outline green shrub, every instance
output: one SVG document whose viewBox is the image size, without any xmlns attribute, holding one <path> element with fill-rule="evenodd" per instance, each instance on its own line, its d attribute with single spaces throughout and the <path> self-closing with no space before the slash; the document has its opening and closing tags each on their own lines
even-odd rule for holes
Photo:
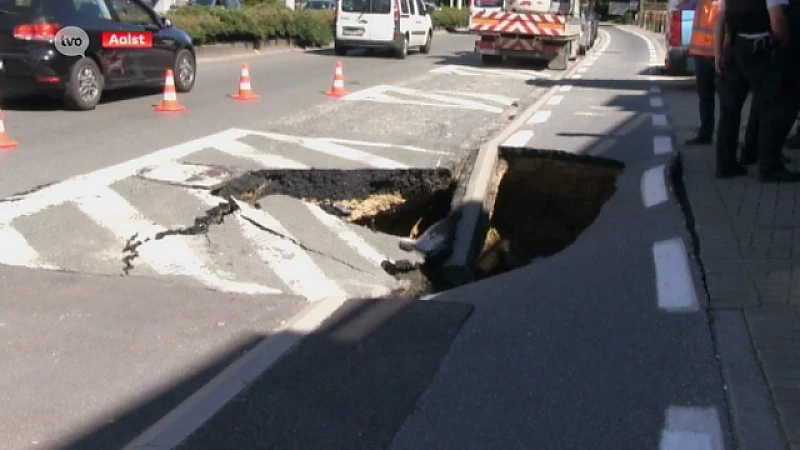
<svg viewBox="0 0 800 450">
<path fill-rule="evenodd" d="M 274 0 L 259 1 L 251 0 L 240 10 L 191 6 L 180 8 L 169 14 L 170 20 L 191 35 L 196 45 L 219 43 L 244 42 L 258 42 L 280 40 L 286 40 L 302 46 L 325 46 L 333 41 L 333 11 L 296 11 L 286 8 L 282 2 Z"/>
<path fill-rule="evenodd" d="M 467 26 L 469 22 L 470 13 L 468 8 L 464 8 L 462 9 L 445 7 L 439 10 L 433 11 L 431 16 L 434 27 L 439 28 L 445 28 L 449 29 L 458 27 Z"/>
</svg>

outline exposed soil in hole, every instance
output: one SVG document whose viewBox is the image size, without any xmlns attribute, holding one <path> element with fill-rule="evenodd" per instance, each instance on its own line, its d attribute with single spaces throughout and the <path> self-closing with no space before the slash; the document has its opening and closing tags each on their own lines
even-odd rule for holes
<svg viewBox="0 0 800 450">
<path fill-rule="evenodd" d="M 490 228 L 476 267 L 476 278 L 484 278 L 526 265 L 536 258 L 551 256 L 569 246 L 598 216 L 603 206 L 616 191 L 616 181 L 623 168 L 623 164 L 609 159 L 570 155 L 562 152 L 523 150 L 514 153 L 504 152 L 506 167 L 500 166 L 500 180 L 490 220 Z"/>
<path fill-rule="evenodd" d="M 225 198 L 234 197 L 250 203 L 256 203 L 258 199 L 270 195 L 287 195 L 314 203 L 330 213 L 357 224 L 369 227 L 377 231 L 403 237 L 417 237 L 433 224 L 448 215 L 456 185 L 451 172 L 446 169 L 423 169 L 389 170 L 370 169 L 356 170 L 313 170 L 268 170 L 252 172 L 234 180 L 212 193 Z"/>
</svg>

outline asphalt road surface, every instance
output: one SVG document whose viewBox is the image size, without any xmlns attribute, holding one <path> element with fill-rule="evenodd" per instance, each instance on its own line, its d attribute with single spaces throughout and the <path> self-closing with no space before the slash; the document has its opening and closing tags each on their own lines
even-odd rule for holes
<svg viewBox="0 0 800 450">
<path fill-rule="evenodd" d="M 433 296 L 382 321 L 339 318 L 281 361 L 183 443 L 185 449 L 216 449 L 232 443 L 236 448 L 268 449 L 537 450 L 607 449 L 720 450 L 733 448 L 723 387 L 703 302 L 702 279 L 690 253 L 690 240 L 679 205 L 664 170 L 673 150 L 662 98 L 649 69 L 663 61 L 663 50 L 634 31 L 603 27 L 609 39 L 570 77 L 528 122 L 506 141 L 506 145 L 612 158 L 626 164 L 615 193 L 595 222 L 571 245 L 558 254 L 509 273 Z M 449 338 L 454 342 L 440 363 L 432 354 Z M 465 306 L 474 308 L 455 338 L 447 332 L 466 315 Z M 441 325 L 437 334 L 430 329 L 434 316 Z"/>
<path fill-rule="evenodd" d="M 290 197 L 274 197 L 199 236 L 171 236 L 139 245 L 127 276 L 123 276 L 125 248 L 132 234 L 143 240 L 165 230 L 186 227 L 218 201 L 205 189 L 180 185 L 197 165 L 210 164 L 236 173 L 259 168 L 431 168 L 451 165 L 504 122 L 519 102 L 530 101 L 545 89 L 536 85 L 559 74 L 533 68 L 482 69 L 472 53 L 472 36 L 437 34 L 431 55 L 412 55 L 404 61 L 378 56 L 334 57 L 330 51 L 280 53 L 249 59 L 252 85 L 261 98 L 257 103 L 238 103 L 227 97 L 238 88 L 239 60 L 201 63 L 195 91 L 178 97 L 188 110 L 180 115 L 159 115 L 151 107 L 160 101 L 160 92 L 114 93 L 91 113 L 62 111 L 58 102 L 24 100 L 3 103 L 6 130 L 21 146 L 0 154 L 0 287 L 6 312 L 0 328 L 12 344 L 4 347 L 0 423 L 0 442 L 9 449 L 39 448 L 72 442 L 79 448 L 107 448 L 133 437 L 207 379 L 213 368 L 194 378 L 199 366 L 219 367 L 316 300 L 382 295 L 401 285 L 378 266 L 381 260 L 409 257 L 397 247 L 397 238 L 344 224 L 306 203 Z M 351 96 L 336 100 L 326 97 L 337 59 L 344 63 L 345 85 Z M 212 183 L 221 179 L 201 175 L 200 181 Z M 263 232 L 262 226 L 281 234 Z"/>
</svg>

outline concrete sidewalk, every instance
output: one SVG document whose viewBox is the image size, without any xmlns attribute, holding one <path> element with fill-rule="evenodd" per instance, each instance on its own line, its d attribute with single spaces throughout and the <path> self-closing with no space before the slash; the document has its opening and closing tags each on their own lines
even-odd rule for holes
<svg viewBox="0 0 800 450">
<path fill-rule="evenodd" d="M 684 82 L 665 83 L 663 91 L 682 164 L 684 184 L 694 220 L 695 244 L 699 249 L 699 259 L 704 269 L 706 289 L 710 299 L 711 316 L 726 381 L 734 426 L 740 449 L 800 448 L 800 208 L 800 184 L 762 185 L 755 177 L 756 168 L 751 168 L 749 176 L 718 181 L 714 177 L 714 146 L 685 147 L 681 144 L 693 135 L 699 123 L 697 101 L 692 79 Z M 800 155 L 791 151 L 788 155 L 796 161 Z M 769 442 L 763 442 L 764 436 L 772 436 Z M 742 113 L 744 125 L 748 108 Z"/>
</svg>

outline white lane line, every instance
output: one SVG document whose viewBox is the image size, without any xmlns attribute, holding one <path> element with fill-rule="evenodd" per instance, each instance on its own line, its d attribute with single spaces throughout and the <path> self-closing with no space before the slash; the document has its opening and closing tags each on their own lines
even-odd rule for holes
<svg viewBox="0 0 800 450">
<path fill-rule="evenodd" d="M 644 171 L 641 181 L 641 189 L 644 206 L 648 208 L 658 205 L 667 201 L 668 197 L 665 179 L 665 166 L 661 165 Z"/>
<path fill-rule="evenodd" d="M 245 237 L 255 244 L 258 254 L 268 267 L 289 287 L 292 292 L 305 298 L 310 302 L 316 302 L 327 299 L 346 299 L 347 295 L 337 283 L 327 277 L 320 267 L 316 265 L 309 254 L 297 244 L 295 238 L 273 217 L 262 210 L 255 209 L 243 202 L 235 201 L 241 210 L 235 215 Z M 273 232 L 267 232 L 259 227 L 267 228 Z"/>
<path fill-rule="evenodd" d="M 672 139 L 668 136 L 657 136 L 653 138 L 653 148 L 654 154 L 659 155 L 667 154 L 673 151 Z"/>
<path fill-rule="evenodd" d="M 388 258 L 379 252 L 341 220 L 326 212 L 314 204 L 303 202 L 312 215 L 357 253 L 362 257 L 374 264 L 379 265 Z"/>
<path fill-rule="evenodd" d="M 584 73 L 588 71 L 588 67 L 587 67 L 584 65 L 583 67 L 580 67 L 575 71 L 579 73 Z"/>
<path fill-rule="evenodd" d="M 265 167 L 279 169 L 307 169 L 308 166 L 281 156 L 263 153 L 254 147 L 236 140 L 225 139 L 213 143 L 213 148 L 232 156 L 253 161 Z"/>
<path fill-rule="evenodd" d="M 582 75 L 578 74 L 574 74 L 569 77 L 571 79 L 581 79 L 582 77 Z"/>
<path fill-rule="evenodd" d="M 277 141 L 297 144 L 314 151 L 348 160 L 362 163 L 374 167 L 388 169 L 403 169 L 408 167 L 406 165 L 393 160 L 343 146 L 332 142 L 311 138 L 298 137 L 276 133 L 265 132 L 249 130 L 235 130 L 241 133 L 241 136 L 251 135 L 260 136 Z"/>
<path fill-rule="evenodd" d="M 719 416 L 716 408 L 684 407 L 672 406 L 667 410 L 666 419 L 659 446 L 660 450 L 724 450 L 724 441 Z"/>
<path fill-rule="evenodd" d="M 550 110 L 540 110 L 535 113 L 526 123 L 530 125 L 539 124 L 546 122 L 552 113 Z"/>
<path fill-rule="evenodd" d="M 662 98 L 658 96 L 651 96 L 649 100 L 650 102 L 650 106 L 656 108 L 660 108 L 664 106 Z"/>
<path fill-rule="evenodd" d="M 159 274 L 169 276 L 189 276 L 212 288 L 230 292 L 249 294 L 278 294 L 283 292 L 270 287 L 249 283 L 243 283 L 222 279 L 210 271 L 190 247 L 183 236 L 168 236 L 161 239 L 152 239 L 137 248 L 139 255 L 134 265 L 139 261 L 144 262 Z M 167 229 L 146 219 L 120 195 L 108 187 L 95 189 L 91 194 L 73 200 L 77 207 L 97 224 L 111 232 L 120 242 L 120 249 L 129 238 L 138 233 L 138 239 L 152 238 L 158 233 Z"/>
<path fill-rule="evenodd" d="M 558 105 L 563 101 L 564 97 L 563 95 L 554 95 L 545 103 L 550 106 L 554 106 Z"/>
<path fill-rule="evenodd" d="M 0 225 L 0 255 L 0 264 L 4 264 L 16 266 L 21 266 L 46 269 L 56 269 L 56 267 L 42 263 L 39 254 L 29 244 L 23 235 L 11 226 L 6 226 Z"/>
<path fill-rule="evenodd" d="M 519 130 L 513 134 L 503 142 L 502 147 L 524 147 L 528 142 L 534 135 L 534 132 L 531 130 Z"/>
<path fill-rule="evenodd" d="M 564 85 L 559 88 L 559 92 L 568 92 L 572 90 L 573 86 L 571 85 Z"/>
<path fill-rule="evenodd" d="M 658 303 L 659 308 L 676 313 L 697 311 L 699 306 L 690 270 L 685 246 L 683 240 L 679 237 L 654 243 L 653 248 L 653 257 L 655 266 Z"/>
<path fill-rule="evenodd" d="M 666 115 L 662 114 L 655 114 L 651 115 L 651 121 L 653 126 L 656 127 L 664 127 L 668 125 L 667 119 Z"/>
</svg>

